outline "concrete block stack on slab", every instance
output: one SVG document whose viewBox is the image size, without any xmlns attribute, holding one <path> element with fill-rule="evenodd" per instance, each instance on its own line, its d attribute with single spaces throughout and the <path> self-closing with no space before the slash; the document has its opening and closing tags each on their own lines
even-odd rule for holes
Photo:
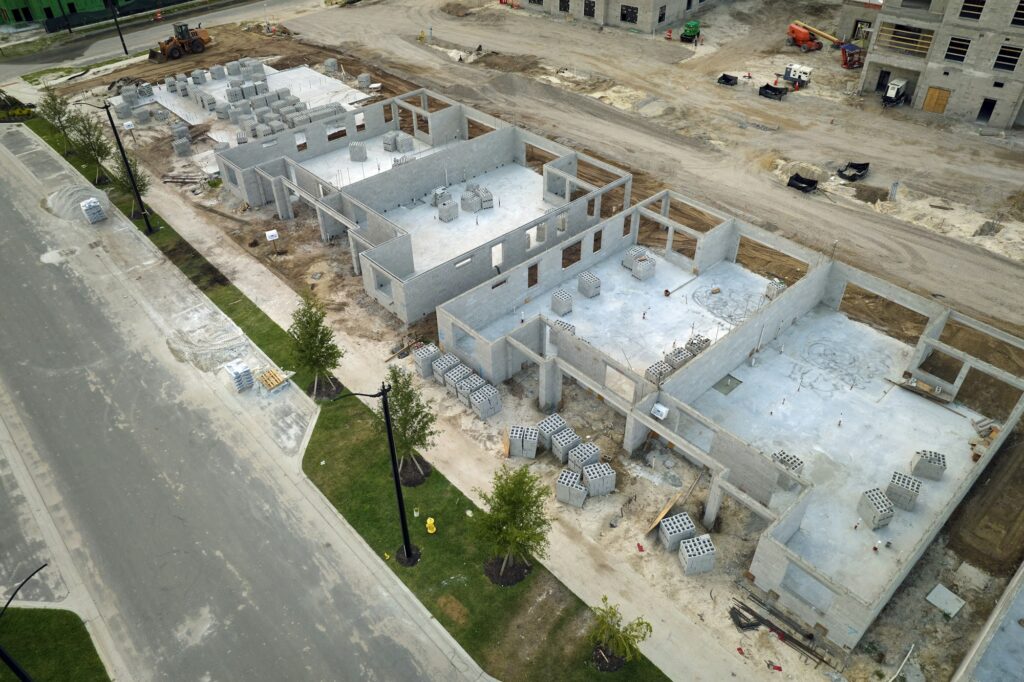
<svg viewBox="0 0 1024 682">
<path fill-rule="evenodd" d="M 673 369 L 671 365 L 664 361 L 659 360 L 647 368 L 645 372 L 645 378 L 656 385 L 660 385 L 672 373 Z"/>
<path fill-rule="evenodd" d="M 391 152 L 398 152 L 397 143 L 399 132 L 397 131 L 388 131 L 382 135 L 382 143 L 384 151 Z"/>
<path fill-rule="evenodd" d="M 626 250 L 621 262 L 623 266 L 630 270 L 633 270 L 637 260 L 650 257 L 647 249 L 641 246 L 632 246 Z"/>
<path fill-rule="evenodd" d="M 242 131 L 238 131 L 236 134 L 236 144 L 244 144 L 248 142 L 248 137 L 246 133 Z"/>
<path fill-rule="evenodd" d="M 593 273 L 589 271 L 584 271 L 578 275 L 578 291 L 584 296 L 588 298 L 594 298 L 600 294 L 601 282 L 599 278 Z"/>
<path fill-rule="evenodd" d="M 708 348 L 711 344 L 710 339 L 700 334 L 693 334 L 685 345 L 685 350 L 689 351 L 694 357 Z"/>
<path fill-rule="evenodd" d="M 509 430 L 509 457 L 523 457 L 523 445 L 524 427 L 520 425 L 512 425 Z"/>
<path fill-rule="evenodd" d="M 236 359 L 225 364 L 225 369 L 230 377 L 237 392 L 241 393 L 251 388 L 254 384 L 254 378 L 250 367 L 245 362 Z"/>
<path fill-rule="evenodd" d="M 457 387 L 458 383 L 468 378 L 475 373 L 470 368 L 464 365 L 459 365 L 449 370 L 445 375 L 445 384 L 448 394 L 457 395 Z"/>
<path fill-rule="evenodd" d="M 584 467 L 582 473 L 583 482 L 588 491 L 590 497 L 604 496 L 613 492 L 615 488 L 616 478 L 616 474 L 613 468 L 607 463 L 603 462 L 591 464 Z"/>
<path fill-rule="evenodd" d="M 538 429 L 535 427 L 525 426 L 523 433 L 522 457 L 532 459 L 536 457 L 539 435 Z"/>
<path fill-rule="evenodd" d="M 409 135 L 400 132 L 396 140 L 396 148 L 399 153 L 406 154 L 414 151 L 414 139 Z"/>
<path fill-rule="evenodd" d="M 565 504 L 578 508 L 582 508 L 587 497 L 588 493 L 587 488 L 580 484 L 580 473 L 570 470 L 562 470 L 556 481 L 556 500 Z"/>
<path fill-rule="evenodd" d="M 195 69 L 191 74 L 191 80 L 193 84 L 197 85 L 201 85 L 206 83 L 206 74 L 204 70 L 200 69 Z"/>
<path fill-rule="evenodd" d="M 143 107 L 138 109 L 134 113 L 136 122 L 140 124 L 144 124 L 149 122 L 151 114 L 150 109 Z"/>
<path fill-rule="evenodd" d="M 438 207 L 443 203 L 452 199 L 451 194 L 447 187 L 442 186 L 436 188 L 430 192 L 431 206 Z"/>
<path fill-rule="evenodd" d="M 769 300 L 773 300 L 780 295 L 788 287 L 782 280 L 774 279 L 769 281 L 766 287 L 765 295 Z"/>
<path fill-rule="evenodd" d="M 459 205 L 453 200 L 450 199 L 438 205 L 438 219 L 443 222 L 453 222 L 459 217 Z"/>
<path fill-rule="evenodd" d="M 229 76 L 236 76 L 236 77 L 241 75 L 241 64 L 237 61 L 231 61 L 226 64 L 226 70 Z"/>
<path fill-rule="evenodd" d="M 568 464 L 569 468 L 582 473 L 584 467 L 600 462 L 600 450 L 598 446 L 592 443 L 580 443 L 570 450 L 568 456 Z"/>
<path fill-rule="evenodd" d="M 501 412 L 502 406 L 499 393 L 495 387 L 489 384 L 485 385 L 470 395 L 470 406 L 480 419 L 486 419 Z"/>
<path fill-rule="evenodd" d="M 164 85 L 168 92 L 176 92 L 176 86 L 177 82 L 174 76 L 169 75 L 164 78 Z"/>
<path fill-rule="evenodd" d="M 175 123 L 171 129 L 172 135 L 174 139 L 188 139 L 190 135 L 188 125 L 184 123 Z"/>
<path fill-rule="evenodd" d="M 114 107 L 115 114 L 117 118 L 123 121 L 131 118 L 132 114 L 132 109 L 130 105 L 126 102 L 122 102 Z"/>
<path fill-rule="evenodd" d="M 576 334 L 576 326 L 563 320 L 554 320 L 553 326 L 568 333 L 573 336 L 577 335 Z"/>
<path fill-rule="evenodd" d="M 632 271 L 633 277 L 638 280 L 644 281 L 654 276 L 656 264 L 653 258 L 649 257 L 637 258 L 633 266 Z"/>
<path fill-rule="evenodd" d="M 90 198 L 80 202 L 80 208 L 87 221 L 91 224 L 95 224 L 106 219 L 102 206 L 97 198 Z"/>
<path fill-rule="evenodd" d="M 213 80 L 222 80 L 226 79 L 227 75 L 225 67 L 222 65 L 217 64 L 210 67 L 210 75 Z"/>
<path fill-rule="evenodd" d="M 891 479 L 886 490 L 886 495 L 896 507 L 906 511 L 913 511 L 921 488 L 921 481 L 913 477 L 900 472 L 893 472 Z"/>
<path fill-rule="evenodd" d="M 551 302 L 551 309 L 556 315 L 563 316 L 571 312 L 573 305 L 573 300 L 570 293 L 562 289 L 557 289 L 552 293 Z"/>
<path fill-rule="evenodd" d="M 664 361 L 674 369 L 681 367 L 690 361 L 695 356 L 684 348 L 675 348 L 665 354 Z"/>
<path fill-rule="evenodd" d="M 554 435 L 563 430 L 568 428 L 568 425 L 562 417 L 557 413 L 553 413 L 539 422 L 537 426 L 539 434 L 540 443 L 543 449 L 550 450 L 552 445 L 551 439 Z"/>
<path fill-rule="evenodd" d="M 482 206 L 480 198 L 475 192 L 465 191 L 460 197 L 460 205 L 462 210 L 467 212 L 474 213 L 480 211 Z"/>
<path fill-rule="evenodd" d="M 694 537 L 696 532 L 696 527 L 689 515 L 685 511 L 665 518 L 659 523 L 659 538 L 668 551 L 677 551 L 679 547 L 680 542 Z"/>
<path fill-rule="evenodd" d="M 432 361 L 432 374 L 437 383 L 444 385 L 445 381 L 444 377 L 447 372 L 461 364 L 458 357 L 451 353 L 447 353 L 438 357 Z"/>
<path fill-rule="evenodd" d="M 159 108 L 155 110 L 153 115 L 154 119 L 161 122 L 168 120 L 169 116 L 168 110 L 163 108 Z"/>
<path fill-rule="evenodd" d="M 863 493 L 858 503 L 857 510 L 860 517 L 870 529 L 875 530 L 888 525 L 895 514 L 893 502 L 878 488 L 873 488 Z"/>
<path fill-rule="evenodd" d="M 782 466 L 789 472 L 797 476 L 801 475 L 804 467 L 804 463 L 802 459 L 783 450 L 775 451 L 771 456 L 772 460 L 778 463 Z M 778 481 L 780 486 L 787 490 L 793 489 L 797 484 L 793 478 L 781 474 Z"/>
<path fill-rule="evenodd" d="M 336 58 L 326 58 L 323 65 L 325 73 L 336 73 L 338 70 L 338 62 Z"/>
<path fill-rule="evenodd" d="M 365 143 L 359 142 L 354 142 L 349 144 L 349 152 L 350 160 L 356 162 L 365 162 L 368 158 Z"/>
<path fill-rule="evenodd" d="M 462 380 L 457 384 L 456 393 L 459 400 L 468 407 L 470 407 L 470 398 L 471 394 L 486 385 L 488 383 L 481 377 L 474 373 Z"/>
<path fill-rule="evenodd" d="M 569 452 L 581 442 L 580 438 L 572 428 L 566 427 L 555 434 L 551 436 L 551 452 L 561 464 L 565 464 L 568 459 Z"/>
<path fill-rule="evenodd" d="M 925 450 L 922 450 L 915 453 L 912 459 L 911 466 L 911 472 L 913 476 L 933 480 L 941 480 L 947 467 L 945 455 L 937 452 Z"/>
<path fill-rule="evenodd" d="M 357 83 L 358 87 L 363 88 L 369 88 L 372 83 L 372 78 L 370 74 L 365 72 L 361 73 L 357 76 Z"/>
<path fill-rule="evenodd" d="M 187 156 L 191 154 L 191 141 L 187 138 L 183 139 L 177 139 L 172 142 L 173 149 L 176 155 L 182 157 Z"/>
<path fill-rule="evenodd" d="M 278 120 L 270 121 L 270 127 L 273 134 L 276 134 L 287 130 L 287 125 L 282 122 Z"/>
<path fill-rule="evenodd" d="M 715 548 L 709 534 L 705 534 L 683 540 L 679 543 L 679 556 L 685 575 L 694 575 L 713 571 L 715 564 Z"/>
</svg>

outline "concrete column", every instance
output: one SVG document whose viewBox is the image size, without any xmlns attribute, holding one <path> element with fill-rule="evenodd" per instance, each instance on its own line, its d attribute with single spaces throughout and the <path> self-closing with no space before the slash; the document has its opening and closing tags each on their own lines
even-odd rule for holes
<svg viewBox="0 0 1024 682">
<path fill-rule="evenodd" d="M 538 398 L 539 408 L 543 411 L 556 409 L 561 400 L 562 392 L 562 375 L 556 359 L 549 359 L 539 365 L 539 394 Z"/>
<path fill-rule="evenodd" d="M 632 413 L 627 415 L 625 431 L 623 441 L 623 447 L 626 452 L 633 454 L 647 439 L 651 431 L 637 420 Z"/>
<path fill-rule="evenodd" d="M 272 182 L 275 205 L 278 215 L 281 220 L 289 220 L 294 219 L 294 215 L 290 201 L 289 193 L 285 187 L 282 178 L 276 177 Z"/>
<path fill-rule="evenodd" d="M 716 521 L 723 499 L 723 492 L 720 485 L 722 474 L 713 475 L 705 507 L 705 511 L 702 523 L 706 529 L 710 529 Z"/>
</svg>

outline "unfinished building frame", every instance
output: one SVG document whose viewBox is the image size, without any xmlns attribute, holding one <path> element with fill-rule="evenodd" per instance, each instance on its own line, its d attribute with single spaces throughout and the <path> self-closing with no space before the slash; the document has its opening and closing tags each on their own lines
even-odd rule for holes
<svg viewBox="0 0 1024 682">
<path fill-rule="evenodd" d="M 527 260 L 539 252 L 568 241 L 629 204 L 632 180 L 630 174 L 427 90 L 418 90 L 219 152 L 216 160 L 226 187 L 254 207 L 273 203 L 280 219 L 293 219 L 295 202 L 302 201 L 316 211 L 323 240 L 347 237 L 356 273 L 362 276 L 366 292 L 407 324 L 433 313 L 436 306 Z"/>
<path fill-rule="evenodd" d="M 559 249 L 548 249 L 493 279 L 437 308 L 440 344 L 493 384 L 524 371 L 538 372 L 540 409 L 553 410 L 561 398 L 562 377 L 570 377 L 626 417 L 623 449 L 632 453 L 652 437 L 712 475 L 703 524 L 710 529 L 727 494 L 767 521 L 749 568 L 753 581 L 775 605 L 806 623 L 809 630 L 841 650 L 852 650 L 1024 413 L 1024 380 L 942 340 L 945 326 L 959 324 L 1011 348 L 1024 349 L 1024 341 L 818 253 L 666 190 L 580 233 L 580 256 L 570 264 Z M 918 450 L 943 452 L 945 469 L 940 477 L 922 481 L 913 511 L 896 510 L 891 520 L 875 529 L 862 522 L 858 508 L 864 493 L 911 474 Z M 909 344 L 844 314 L 844 299 L 862 292 L 880 296 L 923 320 L 923 333 Z M 996 421 L 956 401 L 972 373 L 980 373 L 1009 387 L 1016 396 Z M 769 298 L 774 273 L 756 273 L 740 265 L 750 244 L 806 265 Z M 667 233 L 665 254 L 648 253 L 655 275 L 642 278 L 630 270 L 641 222 L 654 223 Z M 569 291 L 584 270 L 601 280 L 597 297 L 576 296 L 564 320 L 550 309 L 552 291 Z M 653 383 L 644 371 L 699 335 L 711 341 L 692 346 L 697 352 Z M 923 367 L 936 351 L 961 363 L 954 376 L 937 377 Z M 694 227 L 684 218 L 695 211 L 717 225 Z M 677 251 L 672 244 L 681 238 L 692 246 Z M 573 325 L 570 334 L 555 321 Z"/>
<path fill-rule="evenodd" d="M 716 0 L 525 0 L 519 4 L 525 9 L 563 17 L 570 16 L 580 21 L 650 33 L 666 29 L 689 19 L 699 10 L 714 4 Z"/>
</svg>

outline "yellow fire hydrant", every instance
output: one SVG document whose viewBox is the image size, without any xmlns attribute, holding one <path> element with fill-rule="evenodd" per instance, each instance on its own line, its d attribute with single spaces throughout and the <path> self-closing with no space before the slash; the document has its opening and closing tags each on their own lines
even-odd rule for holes
<svg viewBox="0 0 1024 682">
<path fill-rule="evenodd" d="M 435 521 L 433 517 L 428 517 L 426 521 L 426 529 L 428 534 L 432 534 L 436 533 L 436 528 Z"/>
</svg>

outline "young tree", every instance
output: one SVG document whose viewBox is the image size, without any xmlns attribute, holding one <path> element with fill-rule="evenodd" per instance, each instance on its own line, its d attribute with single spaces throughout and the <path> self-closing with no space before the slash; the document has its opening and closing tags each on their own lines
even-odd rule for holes
<svg viewBox="0 0 1024 682">
<path fill-rule="evenodd" d="M 103 127 L 95 117 L 84 114 L 77 114 L 72 117 L 71 125 L 72 135 L 72 142 L 76 148 L 86 161 L 96 165 L 96 176 L 94 182 L 99 183 L 103 162 L 109 159 L 112 153 L 112 145 L 106 137 Z"/>
<path fill-rule="evenodd" d="M 132 187 L 131 180 L 128 171 L 134 176 L 136 185 L 140 196 L 144 196 L 150 190 L 150 176 L 144 172 L 135 155 L 127 154 L 128 161 L 127 168 L 121 155 L 116 155 L 112 181 L 115 187 L 125 194 L 132 196 L 132 208 L 131 217 L 135 217 L 136 202 Z"/>
<path fill-rule="evenodd" d="M 490 549 L 494 556 L 503 558 L 499 575 L 503 575 L 510 562 L 515 563 L 520 560 L 529 566 L 529 557 L 542 558 L 547 556 L 548 541 L 547 536 L 551 522 L 545 511 L 544 504 L 550 492 L 538 475 L 533 474 L 528 467 L 511 468 L 503 466 L 495 474 L 490 492 L 481 492 L 481 496 L 487 506 L 487 512 L 483 514 L 478 525 L 481 542 Z"/>
<path fill-rule="evenodd" d="M 324 322 L 326 312 L 322 302 L 311 295 L 303 296 L 303 302 L 293 314 L 293 321 L 288 331 L 293 341 L 293 346 L 300 365 L 314 374 L 313 396 L 317 395 L 319 377 L 324 376 L 332 386 L 331 371 L 337 367 L 340 359 L 344 356 L 344 351 L 335 344 L 333 332 Z"/>
<path fill-rule="evenodd" d="M 417 460 L 416 451 L 432 447 L 439 432 L 435 427 L 436 416 L 429 402 L 425 400 L 413 383 L 412 373 L 392 364 L 388 369 L 386 382 L 392 387 L 389 396 L 389 408 L 392 424 L 392 430 L 399 459 L 399 470 L 404 467 L 405 460 L 408 456 L 422 475 L 427 475 Z M 377 407 L 375 425 L 380 435 L 387 435 L 382 408 Z"/>
<path fill-rule="evenodd" d="M 67 156 L 68 150 L 69 138 L 71 134 L 71 124 L 75 113 L 71 108 L 70 101 L 57 93 L 54 89 L 47 87 L 43 98 L 37 106 L 38 113 L 59 131 L 64 141 L 63 155 Z"/>
<path fill-rule="evenodd" d="M 602 596 L 602 607 L 590 607 L 597 620 L 590 633 L 590 641 L 596 647 L 601 649 L 603 653 L 623 659 L 627 662 L 633 660 L 640 655 L 639 645 L 651 636 L 653 629 L 650 623 L 639 616 L 626 625 L 622 625 L 622 615 L 617 605 L 609 604 L 608 596 Z"/>
</svg>

